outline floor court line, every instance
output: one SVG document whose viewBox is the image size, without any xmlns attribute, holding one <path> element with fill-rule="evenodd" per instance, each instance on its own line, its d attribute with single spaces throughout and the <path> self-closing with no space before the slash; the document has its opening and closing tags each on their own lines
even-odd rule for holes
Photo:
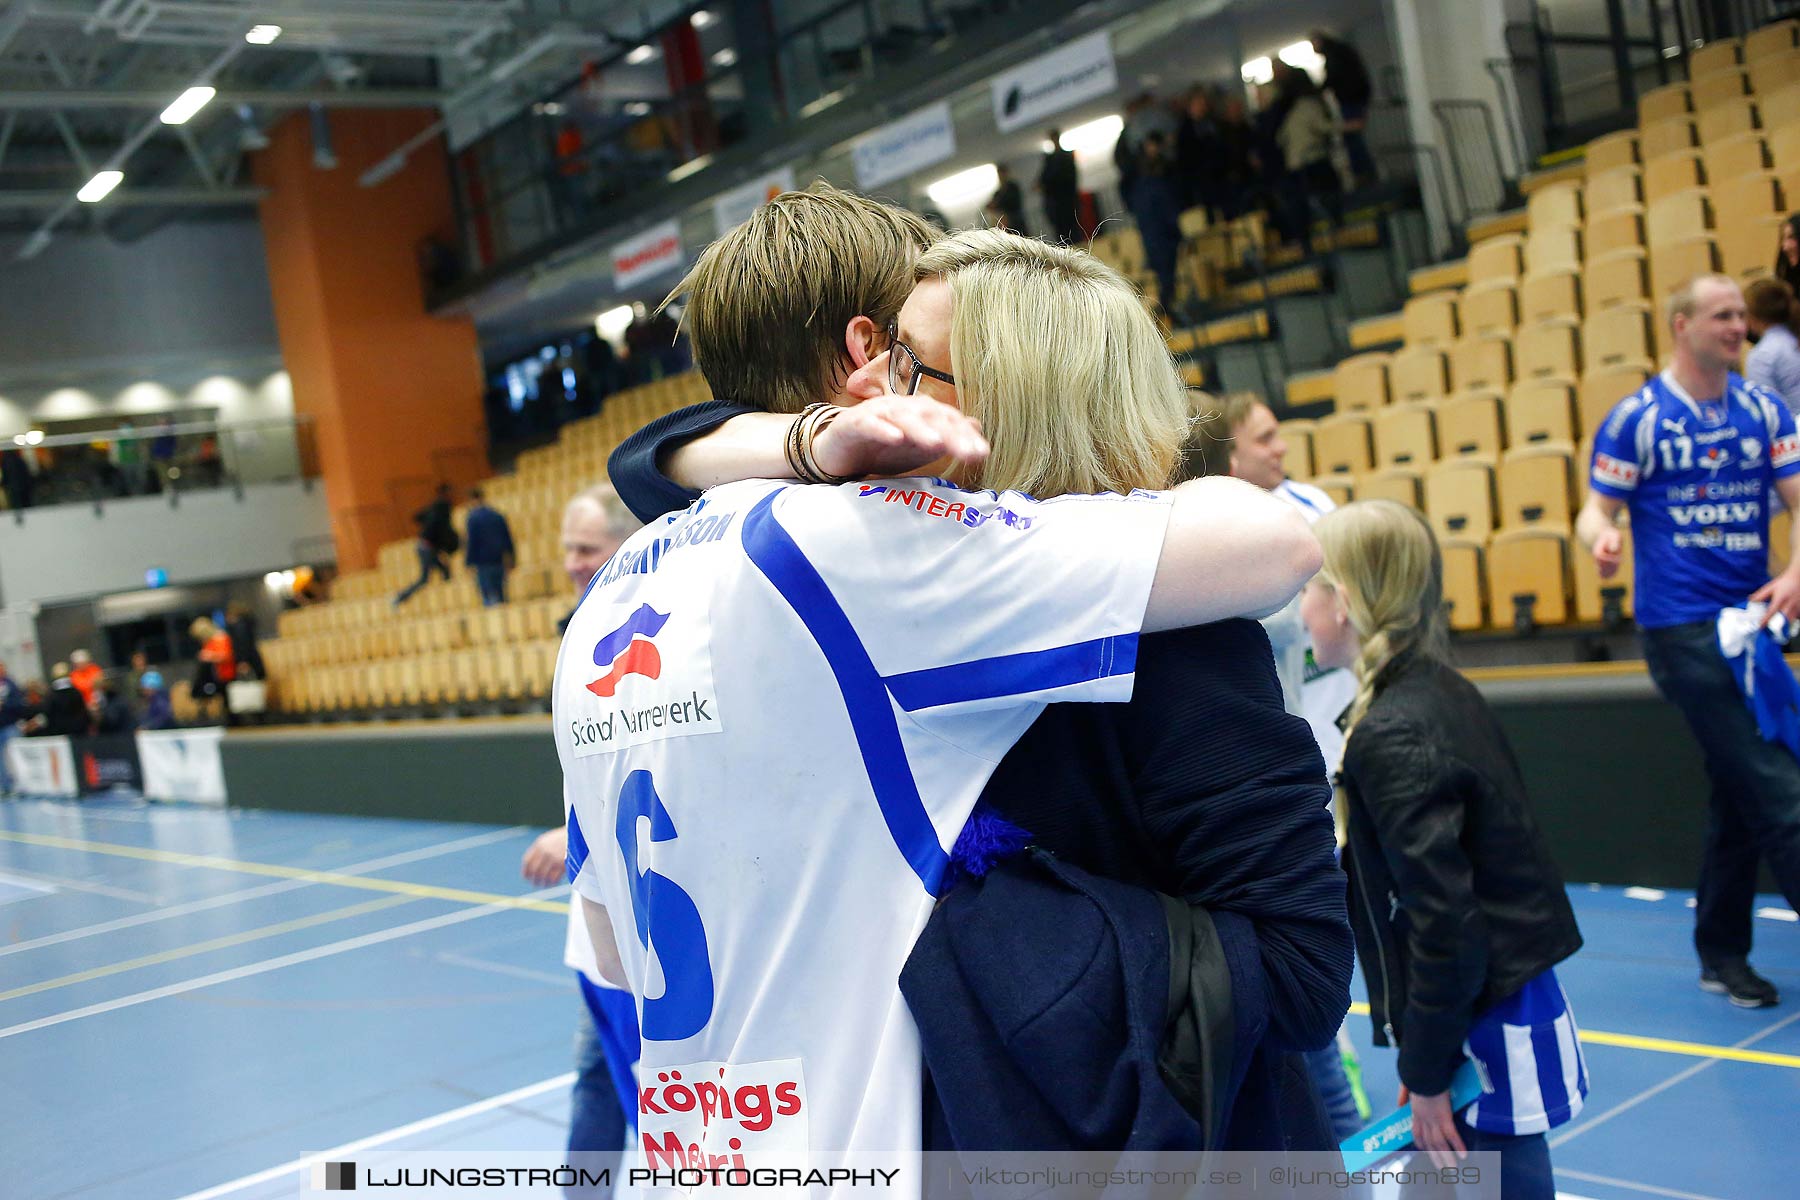
<svg viewBox="0 0 1800 1200">
<path fill-rule="evenodd" d="M 520 905 L 510 903 L 481 906 L 443 915 L 250 964 L 14 1025 L 0 1029 L 0 1040 L 228 982 L 250 977 L 424 932 L 518 909 Z M 531 894 L 536 897 L 565 893 L 567 884 Z"/>
<path fill-rule="evenodd" d="M 26 871 L 15 866 L 6 868 L 6 873 L 22 881 L 32 882 L 55 888 L 92 894 L 139 904 L 154 905 L 160 903 L 159 897 L 152 894 L 38 872 Z"/>
<path fill-rule="evenodd" d="M 330 872 L 138 847 L 0 830 L 0 841 L 147 861 L 333 884 L 340 886 L 480 905 L 501 905 L 563 915 L 568 913 L 567 903 L 553 903 L 484 892 L 354 876 L 339 872 Z"/>
<path fill-rule="evenodd" d="M 319 880 L 286 880 L 253 887 L 28 940 L 0 948 L 0 957 L 174 918 L 231 904 L 285 893 L 319 884 Z M 333 874 L 356 875 L 425 860 L 507 839 L 529 830 L 528 826 L 514 826 L 507 829 L 472 836 L 336 868 Z"/>
<path fill-rule="evenodd" d="M 23 986 L 0 993 L 0 1002 L 37 994 L 130 971 L 301 930 L 405 904 L 416 903 L 418 898 L 407 896 L 385 897 L 212 939 Z"/>
<path fill-rule="evenodd" d="M 1722 1200 L 1719 1198 L 1704 1194 L 1666 1188 L 1602 1175 L 1556 1167 L 1555 1174 L 1584 1182 L 1597 1183 L 1677 1200 Z"/>
<path fill-rule="evenodd" d="M 203 1190 L 183 1196 L 178 1200 L 210 1200 L 294 1173 L 304 1171 L 317 1161 L 337 1159 L 393 1141 L 420 1133 L 548 1092 L 571 1086 L 577 1076 L 573 1071 L 499 1095 L 344 1144 Z"/>
<path fill-rule="evenodd" d="M 1800 1069 L 1800 1055 L 1795 1055 L 1749 1050 L 1748 1046 L 1780 1028 L 1800 1015 L 1796 1015 L 1729 1047 L 1581 1028 L 1578 1033 L 1582 1043 L 1701 1058 L 1708 1062 L 1727 1061 Z M 1365 1002 L 1353 1002 L 1348 1011 L 1352 1014 L 1368 1016 L 1370 1006 Z"/>
<path fill-rule="evenodd" d="M 573 971 L 568 971 L 559 975 L 544 971 L 521 967 L 453 953 L 440 953 L 434 956 L 436 961 L 449 965 L 467 967 L 536 982 L 565 985 L 573 980 Z"/>
<path fill-rule="evenodd" d="M 1695 1076 L 1724 1060 L 1717 1057 L 1711 1057 L 1695 1064 L 1586 1121 L 1581 1122 L 1550 1139 L 1549 1146 L 1554 1149 L 1632 1109 L 1659 1094 Z M 1741 1049 L 1770 1036 L 1800 1019 L 1800 1012 L 1796 1012 L 1738 1042 L 1730 1049 Z"/>
</svg>

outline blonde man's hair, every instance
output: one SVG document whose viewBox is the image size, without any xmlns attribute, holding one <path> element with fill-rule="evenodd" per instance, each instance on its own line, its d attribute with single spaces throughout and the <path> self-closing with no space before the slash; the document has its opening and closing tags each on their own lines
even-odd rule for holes
<svg viewBox="0 0 1800 1200">
<path fill-rule="evenodd" d="M 1419 512 L 1391 500 L 1378 499 L 1351 503 L 1323 516 L 1313 527 L 1325 559 L 1319 578 L 1343 598 L 1351 623 L 1364 642 L 1353 667 L 1359 686 L 1348 712 L 1347 734 L 1367 712 L 1391 665 L 1401 656 L 1414 651 L 1447 661 L 1448 641 L 1444 609 L 1441 554 L 1434 534 Z"/>
<path fill-rule="evenodd" d="M 1230 459 L 1237 431 L 1258 406 L 1266 406 L 1266 399 L 1254 392 L 1238 392 L 1217 396 L 1197 391 L 1190 391 L 1193 424 L 1177 471 L 1177 481 L 1229 474 Z"/>
<path fill-rule="evenodd" d="M 598 484 L 583 490 L 570 499 L 564 510 L 565 520 L 570 511 L 583 506 L 593 506 L 602 512 L 609 533 L 620 538 L 627 538 L 641 527 L 642 523 L 624 502 L 613 487 L 608 484 Z"/>
<path fill-rule="evenodd" d="M 1738 288 L 1738 282 L 1730 276 L 1717 273 L 1703 273 L 1684 280 L 1671 292 L 1666 301 L 1664 315 L 1666 325 L 1672 331 L 1676 317 L 1693 318 L 1698 308 L 1698 293 L 1703 284 L 1718 284 Z"/>
<path fill-rule="evenodd" d="M 750 218 L 712 243 L 662 304 L 688 296 L 683 318 L 697 363 L 715 397 L 791 414 L 838 391 L 850 370 L 843 339 L 850 320 L 862 314 L 883 330 L 911 292 L 915 256 L 941 234 L 912 212 L 819 182 L 806 190 L 781 193 L 753 212 Z"/>
<path fill-rule="evenodd" d="M 1045 496 L 1166 488 L 1189 425 L 1187 393 L 1155 323 L 1129 281 L 1088 253 L 987 228 L 948 236 L 919 257 L 918 278 L 945 280 L 953 297 L 950 338 L 951 365 L 963 411 L 981 422 L 993 449 L 969 483 Z"/>
</svg>

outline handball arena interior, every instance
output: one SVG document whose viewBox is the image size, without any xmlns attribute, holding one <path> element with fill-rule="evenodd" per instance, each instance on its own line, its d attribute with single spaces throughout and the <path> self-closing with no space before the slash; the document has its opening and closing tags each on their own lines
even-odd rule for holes
<svg viewBox="0 0 1800 1200">
<path fill-rule="evenodd" d="M 1287 476 L 1344 502 L 1386 498 L 1420 511 L 1438 537 L 1453 655 L 1510 740 L 1585 943 L 1556 969 L 1577 1013 L 1590 1090 L 1580 1114 L 1547 1134 L 1560 1197 L 1746 1200 L 1800 1195 L 1800 918 L 1766 866 L 1758 877 L 1752 962 L 1785 1002 L 1746 1008 L 1696 987 L 1693 908 L 1711 784 L 1700 745 L 1652 680 L 1634 632 L 1634 564 L 1603 579 L 1577 528 L 1601 424 L 1675 353 L 1662 301 L 1683 279 L 1718 274 L 1746 289 L 1783 271 L 1800 204 L 1800 5 L 1776 0 L 1121 0 L 1117 3 L 782 0 L 12 0 L 0 7 L 0 649 L 25 736 L 8 731 L 0 839 L 0 1195 L 16 1200 L 254 1200 L 303 1192 L 313 1162 L 413 1151 L 561 1151 L 569 1133 L 579 987 L 564 959 L 571 887 L 526 882 L 520 860 L 564 812 L 550 700 L 563 620 L 579 601 L 564 565 L 564 505 L 608 477 L 609 455 L 649 422 L 714 397 L 664 299 L 704 249 L 777 195 L 825 180 L 963 229 L 999 224 L 1048 237 L 1056 219 L 1036 181 L 1053 148 L 1073 153 L 1080 244 L 1143 294 L 1185 384 L 1208 395 L 1256 393 L 1279 422 Z M 1286 177 L 1226 198 L 1195 182 L 1162 239 L 1124 193 L 1122 139 L 1200 104 L 1258 112 L 1276 75 L 1327 85 L 1327 35 L 1367 70 L 1363 104 L 1330 90 L 1329 197 Z M 511 527 L 505 602 L 488 604 L 459 557 L 433 578 L 413 525 L 446 487 L 463 544 L 473 488 Z M 1373 1044 L 1360 960 L 1344 1025 L 1377 1117 L 1399 1090 L 1394 1049 Z M 93 722 L 71 737 L 42 724 L 59 688 L 91 667 Z M 1792 525 L 1777 512 L 1767 533 L 1771 575 L 1787 566 Z"/>
</svg>

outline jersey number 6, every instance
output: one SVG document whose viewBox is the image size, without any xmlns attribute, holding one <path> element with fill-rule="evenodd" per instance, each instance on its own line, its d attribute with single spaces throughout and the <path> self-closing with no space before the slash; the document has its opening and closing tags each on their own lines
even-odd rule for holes
<svg viewBox="0 0 1800 1200">
<path fill-rule="evenodd" d="M 620 795 L 615 834 L 627 869 L 638 938 L 643 947 L 657 956 L 663 970 L 663 995 L 643 1000 L 642 1036 L 649 1041 L 681 1041 L 704 1029 L 713 1011 L 714 990 L 704 926 L 691 895 L 665 876 L 640 868 L 638 857 L 638 821 L 649 819 L 651 843 L 675 840 L 677 832 L 648 772 L 640 770 L 628 775 Z"/>
</svg>

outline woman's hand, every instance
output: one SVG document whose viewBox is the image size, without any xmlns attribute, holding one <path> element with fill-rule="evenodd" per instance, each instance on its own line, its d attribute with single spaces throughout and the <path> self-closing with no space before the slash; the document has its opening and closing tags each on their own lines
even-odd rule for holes
<svg viewBox="0 0 1800 1200">
<path fill-rule="evenodd" d="M 911 474 L 947 458 L 968 466 L 985 460 L 990 450 L 979 423 L 952 406 L 922 395 L 901 396 L 886 393 L 844 408 L 817 436 L 813 444 L 813 458 L 822 472 L 838 477 L 891 476 Z"/>
<path fill-rule="evenodd" d="M 1416 1147 L 1427 1152 L 1435 1166 L 1446 1169 L 1467 1156 L 1467 1151 L 1456 1128 L 1448 1091 L 1431 1095 L 1411 1094 L 1403 1084 L 1399 1091 L 1397 1105 L 1406 1105 L 1411 1100 L 1413 1140 Z"/>
</svg>

